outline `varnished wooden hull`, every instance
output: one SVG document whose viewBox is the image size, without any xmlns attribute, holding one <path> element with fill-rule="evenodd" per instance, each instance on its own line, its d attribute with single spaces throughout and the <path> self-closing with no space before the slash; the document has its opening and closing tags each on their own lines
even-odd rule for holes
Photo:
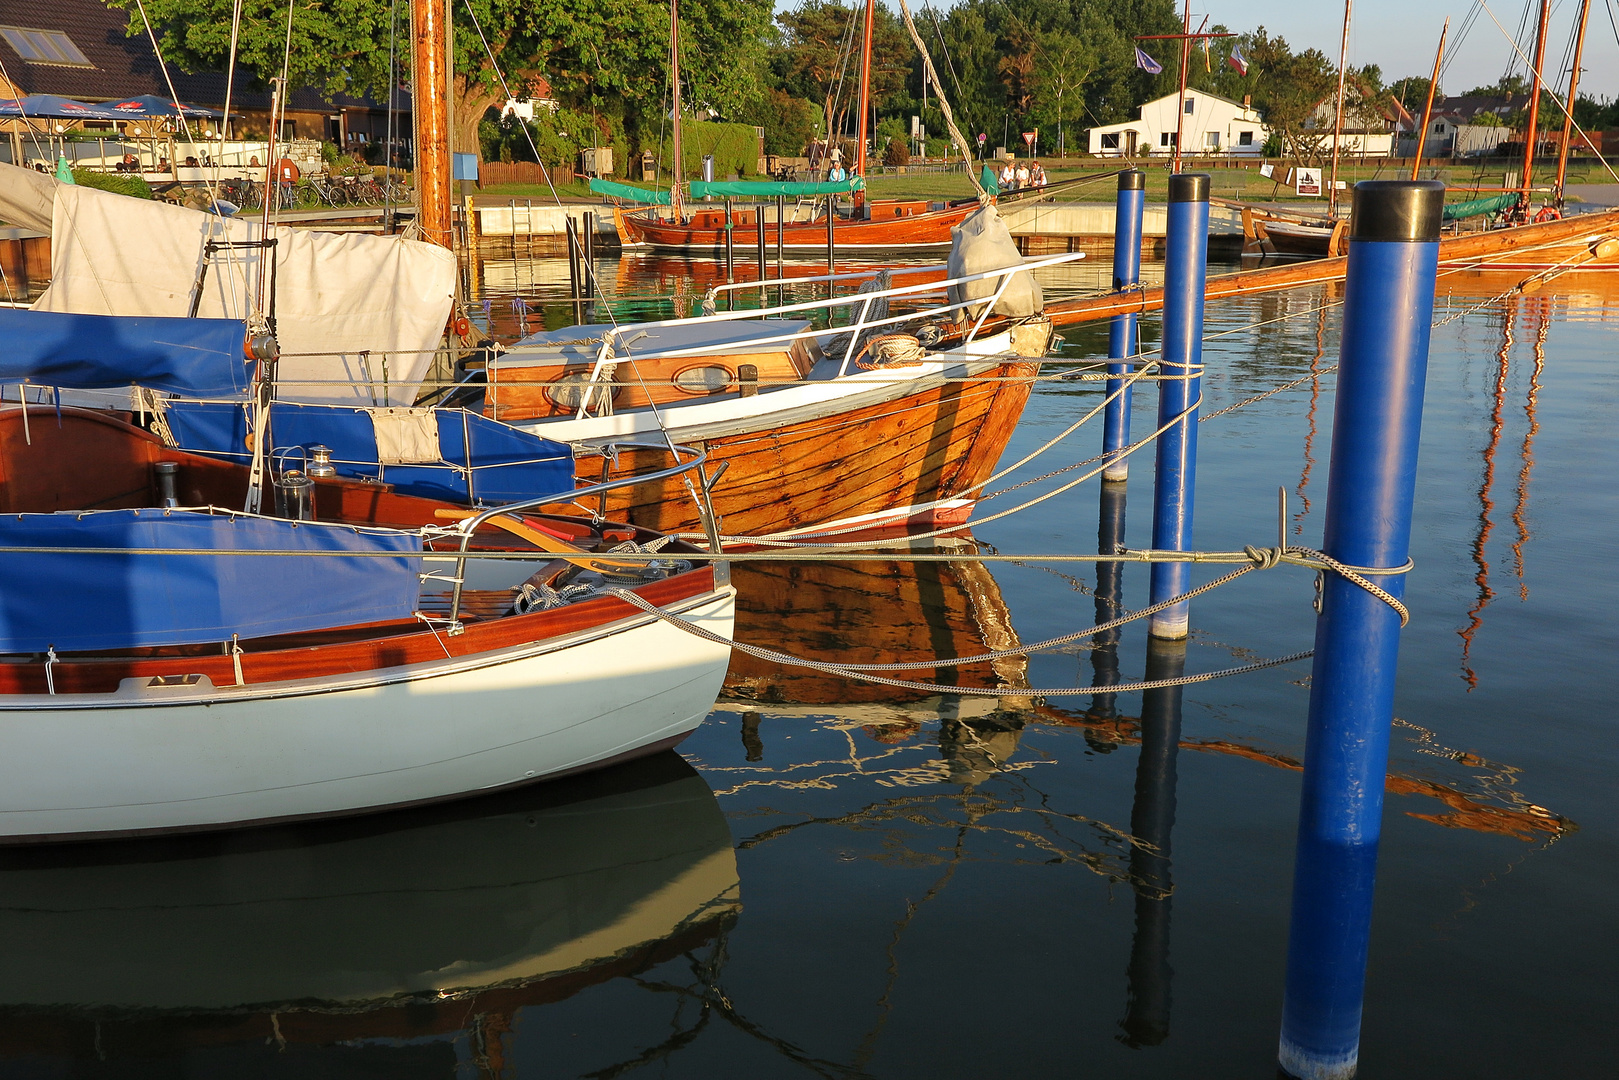
<svg viewBox="0 0 1619 1080">
<path fill-rule="evenodd" d="M 951 246 L 951 229 L 979 208 L 977 202 L 913 216 L 836 221 L 833 227 L 837 251 L 883 254 L 899 251 L 945 250 Z M 645 213 L 629 213 L 615 209 L 614 216 L 624 246 L 645 246 L 656 250 L 722 252 L 725 247 L 725 231 L 722 224 L 706 226 L 660 220 Z M 825 219 L 811 222 L 786 222 L 782 234 L 782 247 L 796 254 L 827 251 L 827 229 Z M 732 229 L 733 250 L 746 251 L 757 244 L 756 226 L 750 223 Z M 777 223 L 767 221 L 764 226 L 766 251 L 774 252 L 777 242 Z"/>
<path fill-rule="evenodd" d="M 965 519 L 974 487 L 989 475 L 1008 442 L 1030 394 L 1039 361 L 999 363 L 973 377 L 928 386 L 883 401 L 825 415 L 704 440 L 711 468 L 730 463 L 712 495 L 727 534 L 760 535 L 869 517 L 871 526 L 905 523 L 958 524 Z M 701 527 L 695 506 L 683 483 L 677 479 L 627 487 L 606 496 L 605 516 L 667 532 L 694 531 Z M 664 466 L 667 454 L 645 450 L 622 453 L 607 475 L 626 476 Z M 601 458 L 582 458 L 580 482 L 601 481 Z M 681 430 L 673 428 L 670 437 L 682 443 Z"/>
<path fill-rule="evenodd" d="M 1521 275 L 1530 289 L 1540 280 L 1566 273 L 1613 273 L 1619 270 L 1619 209 L 1548 222 L 1443 238 L 1440 243 L 1440 289 L 1447 278 L 1477 274 Z M 1205 295 L 1208 300 L 1255 294 L 1342 280 L 1347 270 L 1347 257 L 1341 256 L 1208 278 Z M 1157 310 L 1163 306 L 1163 287 L 1150 287 L 1137 291 L 1047 303 L 1045 314 L 1057 327 L 1108 318 L 1116 314 Z"/>
</svg>

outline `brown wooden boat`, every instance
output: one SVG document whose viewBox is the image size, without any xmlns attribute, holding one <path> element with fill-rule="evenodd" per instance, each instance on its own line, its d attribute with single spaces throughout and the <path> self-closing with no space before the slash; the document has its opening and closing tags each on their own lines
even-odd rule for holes
<svg viewBox="0 0 1619 1080">
<path fill-rule="evenodd" d="M 911 252 L 949 250 L 952 229 L 980 207 L 977 199 L 938 208 L 926 201 L 898 200 L 868 202 L 869 215 L 863 218 L 835 217 L 831 227 L 836 252 L 887 255 L 902 251 Z M 665 220 L 654 210 L 630 211 L 614 208 L 614 219 L 622 244 L 627 248 L 645 247 L 660 251 L 699 254 L 723 253 L 726 246 L 726 212 L 721 209 L 698 209 L 682 220 Z M 808 221 L 764 222 L 766 251 L 775 251 L 779 232 L 782 249 L 797 255 L 827 252 L 828 227 L 824 211 Z M 759 208 L 732 210 L 730 215 L 733 249 L 745 251 L 757 244 Z"/>
</svg>

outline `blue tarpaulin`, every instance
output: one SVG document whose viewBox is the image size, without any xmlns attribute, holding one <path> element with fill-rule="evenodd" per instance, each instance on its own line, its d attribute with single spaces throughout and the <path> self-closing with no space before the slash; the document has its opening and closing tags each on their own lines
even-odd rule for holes
<svg viewBox="0 0 1619 1080">
<path fill-rule="evenodd" d="M 278 402 L 272 405 L 270 427 L 272 451 L 295 450 L 285 461 L 291 467 L 302 468 L 303 458 L 294 448 L 322 444 L 333 450 L 333 463 L 341 476 L 384 480 L 399 493 L 458 502 L 508 503 L 574 488 L 573 456 L 570 447 L 457 408 L 434 411 L 439 461 L 407 464 L 381 463 L 371 411 L 363 408 Z M 246 409 L 236 404 L 169 402 L 165 412 L 178 448 L 248 464 Z"/>
<path fill-rule="evenodd" d="M 228 641 L 233 634 L 245 639 L 411 617 L 418 603 L 421 539 L 412 533 L 259 518 L 147 509 L 10 515 L 0 518 L 0 653 L 97 650 Z M 209 552 L 195 555 L 87 554 L 41 554 L 7 550 L 19 547 L 88 548 L 185 548 Z M 307 557 L 214 554 L 231 550 L 297 550 L 313 553 Z M 398 557 L 324 557 L 316 553 L 335 551 L 398 552 Z"/>
<path fill-rule="evenodd" d="M 245 357 L 246 323 L 236 320 L 165 317 L 92 315 L 0 308 L 0 383 L 31 383 L 77 389 L 105 389 L 137 385 L 178 394 L 215 397 L 240 395 L 250 387 L 253 363 Z"/>
</svg>

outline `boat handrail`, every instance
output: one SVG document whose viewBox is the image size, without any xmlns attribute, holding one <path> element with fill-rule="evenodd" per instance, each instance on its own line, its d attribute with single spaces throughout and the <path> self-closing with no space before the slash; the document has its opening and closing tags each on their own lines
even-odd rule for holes
<svg viewBox="0 0 1619 1080">
<path fill-rule="evenodd" d="M 613 347 L 619 335 L 632 331 L 643 334 L 651 329 L 766 318 L 787 313 L 861 305 L 861 312 L 852 326 L 801 330 L 747 339 L 750 345 L 783 343 L 804 338 L 846 333 L 852 334 L 839 375 L 845 374 L 858 336 L 871 327 L 909 321 L 931 314 L 982 305 L 982 309 L 963 340 L 964 345 L 972 342 L 1015 274 L 1085 259 L 1085 252 L 1058 255 L 955 278 L 819 299 L 774 307 L 675 319 L 626 324 L 605 329 L 575 419 L 586 419 L 594 396 L 593 389 L 602 379 L 603 368 L 621 360 L 674 358 L 713 353 L 712 345 L 649 352 L 634 356 L 616 357 Z M 928 293 L 953 286 L 997 278 L 1000 283 L 991 296 L 966 299 L 875 321 L 865 319 L 874 300 Z"/>
<path fill-rule="evenodd" d="M 623 487 L 663 480 L 701 467 L 708 461 L 706 450 L 674 443 L 674 441 L 644 442 L 625 441 L 614 443 L 617 449 L 646 449 L 670 452 L 676 459 L 675 465 L 648 473 L 640 473 L 488 508 L 458 523 L 452 532 L 461 537 L 449 616 L 449 631 L 452 636 L 460 632 L 459 607 L 465 576 L 468 547 L 475 531 L 494 517 L 536 509 L 546 505 L 576 501 L 580 498 L 604 493 Z M 709 487 L 708 479 L 700 474 L 705 498 Z M 701 504 L 698 510 L 703 517 L 710 517 Z M 690 455 L 690 460 L 680 461 L 682 455 Z"/>
</svg>

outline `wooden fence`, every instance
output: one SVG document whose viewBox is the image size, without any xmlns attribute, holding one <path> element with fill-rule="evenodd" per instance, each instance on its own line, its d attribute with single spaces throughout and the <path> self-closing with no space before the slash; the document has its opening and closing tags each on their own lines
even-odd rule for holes
<svg viewBox="0 0 1619 1080">
<path fill-rule="evenodd" d="M 484 162 L 479 165 L 479 186 L 510 184 L 526 184 L 545 185 L 549 173 L 550 183 L 559 185 L 570 183 L 574 180 L 574 171 L 568 166 L 546 166 L 532 162 Z"/>
</svg>

